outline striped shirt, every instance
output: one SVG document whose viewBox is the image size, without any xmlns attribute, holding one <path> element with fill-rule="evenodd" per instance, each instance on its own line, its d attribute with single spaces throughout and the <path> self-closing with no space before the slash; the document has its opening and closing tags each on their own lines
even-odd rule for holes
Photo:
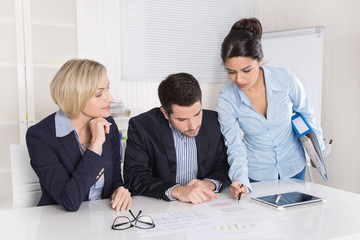
<svg viewBox="0 0 360 240">
<path fill-rule="evenodd" d="M 198 167 L 197 160 L 197 148 L 195 140 L 195 137 L 188 137 L 180 132 L 171 125 L 172 132 L 176 151 L 177 166 L 176 177 L 176 182 L 182 185 L 185 185 L 193 179 L 197 178 Z"/>
<path fill-rule="evenodd" d="M 183 186 L 187 185 L 192 179 L 197 179 L 198 171 L 197 150 L 196 141 L 196 137 L 188 137 L 176 129 L 172 125 L 169 120 L 169 126 L 172 130 L 172 132 L 176 153 L 177 166 L 176 177 L 176 183 L 178 184 L 170 188 L 165 192 L 166 196 L 171 200 L 177 200 L 170 196 L 170 193 L 173 188 L 179 184 Z M 210 179 L 203 179 L 213 182 L 216 186 L 215 192 L 218 192 L 222 184 L 218 181 Z"/>
</svg>

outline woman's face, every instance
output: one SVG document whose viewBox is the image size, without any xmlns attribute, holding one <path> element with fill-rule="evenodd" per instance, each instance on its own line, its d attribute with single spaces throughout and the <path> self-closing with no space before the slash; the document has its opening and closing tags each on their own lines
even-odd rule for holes
<svg viewBox="0 0 360 240">
<path fill-rule="evenodd" d="M 100 79 L 99 85 L 97 90 L 94 95 L 87 103 L 83 111 L 82 110 L 82 114 L 91 118 L 103 117 L 104 118 L 110 116 L 110 105 L 113 100 L 113 99 L 108 90 L 109 88 L 109 81 L 107 77 L 106 73 L 103 73 Z"/>
<path fill-rule="evenodd" d="M 226 62 L 225 63 L 225 67 L 229 77 L 236 86 L 238 86 L 241 90 L 245 91 L 251 89 L 257 81 L 259 77 L 261 62 L 262 64 L 262 60 L 260 61 L 255 60 L 249 57 L 233 57 L 231 58 L 227 58 Z"/>
</svg>

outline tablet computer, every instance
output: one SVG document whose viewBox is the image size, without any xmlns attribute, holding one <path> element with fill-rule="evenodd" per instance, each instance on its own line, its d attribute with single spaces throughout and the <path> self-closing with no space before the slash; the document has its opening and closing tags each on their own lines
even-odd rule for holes
<svg viewBox="0 0 360 240">
<path fill-rule="evenodd" d="M 313 203 L 318 202 L 322 202 L 326 199 L 299 192 L 286 192 L 288 193 L 284 193 L 271 195 L 256 197 L 252 197 L 251 199 L 277 208 L 278 209 L 283 209 L 291 207 L 296 206 Z"/>
</svg>

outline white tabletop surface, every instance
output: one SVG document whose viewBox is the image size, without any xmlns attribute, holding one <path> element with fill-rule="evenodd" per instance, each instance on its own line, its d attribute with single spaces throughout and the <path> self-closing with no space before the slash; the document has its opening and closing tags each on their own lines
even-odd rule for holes
<svg viewBox="0 0 360 240">
<path fill-rule="evenodd" d="M 31 240 L 66 239 L 105 239 L 109 240 L 114 239 L 164 239 L 169 240 L 186 239 L 186 234 L 182 232 L 146 237 L 140 237 L 137 231 L 133 228 L 122 231 L 115 231 L 111 229 L 112 222 L 116 216 L 130 214 L 126 212 L 117 212 L 111 209 L 109 200 L 97 200 L 99 201 L 83 202 L 78 212 L 67 212 L 60 207 L 55 205 L 51 206 L 17 209 L 0 211 L 0 239 L 27 239 Z M 286 219 L 279 220 L 275 223 L 287 237 L 284 239 L 360 239 L 360 195 L 312 183 L 295 180 L 282 180 L 257 183 L 253 184 L 253 196 L 257 196 L 294 191 L 298 191 L 326 198 L 327 202 L 323 204 L 317 204 L 285 211 Z M 136 213 L 140 210 L 147 215 L 169 211 L 176 209 L 193 209 L 198 207 L 192 204 L 177 202 L 170 202 L 146 197 L 136 196 L 133 200 L 132 210 Z M 230 198 L 228 187 L 220 195 L 220 199 L 226 199 Z M 250 201 L 249 196 L 241 201 Z"/>
</svg>

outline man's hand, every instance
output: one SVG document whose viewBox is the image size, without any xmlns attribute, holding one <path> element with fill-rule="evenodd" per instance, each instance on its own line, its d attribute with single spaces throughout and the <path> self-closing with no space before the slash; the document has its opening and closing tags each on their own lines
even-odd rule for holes
<svg viewBox="0 0 360 240">
<path fill-rule="evenodd" d="M 203 187 L 211 190 L 214 191 L 216 190 L 216 186 L 212 181 L 208 180 L 201 180 L 197 179 L 193 179 L 186 185 L 189 186 L 203 186 Z"/>
<path fill-rule="evenodd" d="M 112 200 L 111 201 L 112 208 L 116 210 L 117 211 L 121 211 L 128 210 L 131 208 L 132 200 L 130 193 L 127 189 L 122 186 L 115 190 L 111 197 Z"/>
<path fill-rule="evenodd" d="M 171 198 L 176 198 L 181 201 L 184 202 L 190 202 L 194 204 L 198 204 L 204 202 L 211 201 L 213 197 L 214 198 L 217 199 L 220 197 L 212 191 L 216 188 L 215 184 L 208 180 L 203 180 L 193 179 L 185 186 L 183 186 L 179 185 L 173 188 L 170 194 Z"/>
</svg>

